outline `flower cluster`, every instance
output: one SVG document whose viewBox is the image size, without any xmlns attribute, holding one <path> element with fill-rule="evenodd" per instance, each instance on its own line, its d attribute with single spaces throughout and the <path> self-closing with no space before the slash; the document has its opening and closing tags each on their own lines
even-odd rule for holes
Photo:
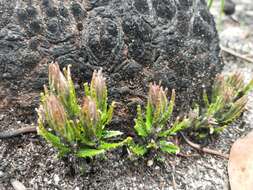
<svg viewBox="0 0 253 190">
<path fill-rule="evenodd" d="M 252 89 L 253 85 L 253 79 L 245 86 L 242 75 L 239 73 L 235 73 L 226 77 L 221 75 L 217 76 L 212 89 L 212 94 L 209 98 L 206 92 L 204 90 L 203 97 L 204 104 L 205 106 L 200 109 L 198 105 L 191 111 L 189 115 L 189 119 L 191 120 L 190 135 L 195 138 L 205 138 L 209 135 L 216 134 L 223 130 L 225 127 L 239 117 L 243 112 L 246 106 L 247 102 L 247 96 L 248 92 Z"/>
<path fill-rule="evenodd" d="M 58 149 L 61 155 L 72 154 L 76 155 L 78 157 L 92 157 L 105 152 L 107 150 L 122 146 L 132 139 L 128 138 L 119 142 L 112 142 L 110 138 L 123 134 L 119 131 L 114 131 L 106 130 L 106 125 L 110 123 L 113 114 L 114 104 L 113 102 L 109 107 L 107 104 L 107 89 L 105 79 L 102 74 L 102 70 L 95 71 L 92 78 L 91 84 L 85 83 L 85 96 L 81 107 L 78 103 L 74 87 L 70 73 L 70 67 L 64 70 L 64 75 L 60 70 L 58 63 L 51 63 L 49 66 L 49 90 L 45 86 L 45 91 L 42 95 L 40 108 L 38 110 L 39 119 L 38 120 L 39 126 L 37 132 Z"/>
<path fill-rule="evenodd" d="M 160 150 L 164 152 L 169 153 L 175 154 L 179 152 L 179 147 L 174 144 L 170 141 L 168 139 L 174 135 L 179 131 L 184 129 L 188 127 L 188 123 L 186 119 L 184 119 L 181 121 L 177 120 L 171 127 L 168 123 L 172 115 L 173 109 L 175 102 L 175 90 L 172 90 L 171 95 L 170 101 L 168 103 L 167 94 L 167 89 L 163 89 L 161 86 L 154 83 L 155 84 L 150 84 L 149 88 L 148 101 L 147 103 L 145 117 L 143 117 L 141 108 L 139 105 L 137 108 L 137 117 L 135 120 L 135 124 L 134 128 L 137 134 L 141 138 L 141 142 L 137 143 L 133 142 L 130 146 L 130 150 L 137 155 L 142 156 L 151 150 L 151 149 Z"/>
<path fill-rule="evenodd" d="M 108 150 L 114 149 L 126 145 L 133 155 L 143 156 L 152 150 L 172 154 L 177 154 L 180 150 L 178 146 L 174 141 L 174 137 L 181 131 L 185 131 L 194 138 L 205 138 L 209 135 L 216 134 L 223 130 L 227 125 L 239 117 L 244 110 L 247 102 L 247 94 L 253 87 L 253 79 L 245 86 L 242 75 L 238 73 L 228 76 L 218 76 L 215 81 L 210 96 L 204 90 L 203 95 L 203 106 L 196 105 L 185 117 L 178 118 L 172 117 L 176 96 L 175 90 L 171 90 L 170 99 L 168 101 L 168 90 L 163 88 L 160 84 L 150 83 L 145 113 L 140 105 L 137 106 L 137 115 L 135 120 L 134 131 L 137 136 L 133 139 L 130 137 L 115 141 L 115 137 L 120 137 L 123 133 L 119 131 L 107 130 L 106 127 L 112 120 L 115 103 L 108 104 L 106 80 L 102 73 L 102 70 L 94 71 L 90 85 L 85 82 L 84 87 L 85 96 L 80 106 L 77 99 L 73 82 L 71 78 L 70 67 L 63 69 L 64 75 L 56 62 L 49 65 L 49 88 L 44 87 L 44 92 L 41 96 L 41 104 L 38 110 L 38 133 L 59 150 L 60 155 L 67 155 L 71 154 L 78 157 L 93 157 L 103 153 Z"/>
</svg>

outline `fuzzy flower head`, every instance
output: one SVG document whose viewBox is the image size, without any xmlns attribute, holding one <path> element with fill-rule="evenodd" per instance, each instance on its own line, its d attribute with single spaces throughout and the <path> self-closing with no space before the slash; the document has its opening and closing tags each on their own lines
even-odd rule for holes
<svg viewBox="0 0 253 190">
<path fill-rule="evenodd" d="M 65 110 L 63 106 L 56 96 L 52 94 L 47 97 L 46 97 L 44 106 L 45 112 L 48 117 L 48 119 L 51 121 L 48 123 L 52 123 L 55 130 L 56 130 L 59 132 L 60 132 L 64 131 L 65 123 L 66 125 L 67 118 Z"/>
<path fill-rule="evenodd" d="M 84 99 L 83 108 L 82 106 L 82 111 L 84 115 L 84 118 L 86 122 L 91 124 L 92 126 L 96 126 L 99 121 L 99 111 L 97 110 L 96 103 L 89 97 L 85 97 Z"/>
<path fill-rule="evenodd" d="M 231 86 L 232 87 L 233 87 L 235 91 L 239 91 L 239 90 L 243 89 L 244 83 L 242 74 L 238 72 L 235 73 L 228 77 L 227 81 Z"/>
<path fill-rule="evenodd" d="M 223 75 L 218 75 L 215 80 L 214 87 L 218 89 L 216 90 L 223 90 L 222 87 L 223 89 L 225 79 Z"/>
<path fill-rule="evenodd" d="M 59 94 L 64 96 L 68 96 L 69 92 L 69 86 L 67 81 L 65 77 L 62 72 L 61 72 L 58 64 L 56 63 L 53 63 L 49 64 L 49 81 L 50 87 L 53 87 Z"/>
<path fill-rule="evenodd" d="M 151 83 L 149 87 L 148 100 L 148 101 L 154 109 L 166 108 L 168 103 L 166 93 L 167 95 L 167 89 L 164 90 L 161 86 L 154 83 L 153 84 Z"/>
<path fill-rule="evenodd" d="M 235 93 L 233 88 L 229 86 L 224 86 L 224 90 L 222 94 L 222 98 L 225 105 L 226 104 L 230 103 L 233 99 L 235 97 L 233 97 Z"/>
<path fill-rule="evenodd" d="M 102 103 L 106 102 L 107 95 L 106 80 L 104 76 L 103 78 L 102 69 L 98 70 L 100 71 L 94 71 L 93 74 L 91 83 L 91 87 L 94 91 L 94 92 L 96 95 L 96 100 L 98 101 L 99 105 L 99 106 L 103 106 L 100 104 L 104 104 Z"/>
</svg>

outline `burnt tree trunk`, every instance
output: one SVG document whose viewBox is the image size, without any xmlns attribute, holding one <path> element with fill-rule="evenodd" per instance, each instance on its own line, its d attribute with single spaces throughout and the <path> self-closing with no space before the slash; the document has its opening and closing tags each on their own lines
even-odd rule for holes
<svg viewBox="0 0 253 190">
<path fill-rule="evenodd" d="M 118 109 L 118 114 L 121 118 L 135 110 L 135 103 L 143 101 L 150 82 L 160 82 L 170 90 L 176 88 L 177 98 L 176 106 L 178 111 L 186 111 L 194 101 L 198 101 L 204 87 L 209 89 L 216 74 L 220 72 L 222 68 L 219 56 L 219 41 L 213 18 L 207 8 L 204 0 L 78 0 L 74 1 L 48 0 L 28 0 L 24 1 L 16 0 L 0 0 L 0 88 L 6 90 L 14 96 L 21 92 L 35 93 L 42 90 L 43 84 L 47 83 L 47 62 L 41 61 L 45 59 L 57 61 L 61 67 L 72 64 L 75 82 L 79 82 L 90 79 L 93 70 L 102 67 L 108 81 L 110 97 L 124 104 Z M 38 98 L 32 101 L 35 106 L 38 102 Z"/>
</svg>

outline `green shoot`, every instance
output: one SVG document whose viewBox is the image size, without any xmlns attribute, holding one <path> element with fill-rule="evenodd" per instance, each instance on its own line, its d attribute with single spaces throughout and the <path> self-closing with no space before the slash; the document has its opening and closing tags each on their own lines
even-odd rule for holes
<svg viewBox="0 0 253 190">
<path fill-rule="evenodd" d="M 73 82 L 71 78 L 70 67 L 64 69 L 64 75 L 61 71 L 57 63 L 51 63 L 49 66 L 49 90 L 46 86 L 45 91 L 41 96 L 41 104 L 38 110 L 38 133 L 56 148 L 58 149 L 60 155 L 62 156 L 70 154 L 80 157 L 92 157 L 131 142 L 131 137 L 119 142 L 113 142 L 112 139 L 123 134 L 119 131 L 111 131 L 106 129 L 106 127 L 111 121 L 115 104 L 113 101 L 108 107 L 107 100 L 107 92 L 106 81 L 102 74 L 102 70 L 96 71 L 93 74 L 92 80 L 90 85 L 85 82 L 85 96 L 81 107 L 78 103 Z"/>
<path fill-rule="evenodd" d="M 205 90 L 203 93 L 203 101 L 205 106 L 201 110 L 197 109 L 192 110 L 188 117 L 191 123 L 192 128 L 191 131 L 191 135 L 200 138 L 204 138 L 211 134 L 216 134 L 220 132 L 229 124 L 236 120 L 242 114 L 245 109 L 248 100 L 247 95 L 253 87 L 253 79 L 247 84 L 245 86 L 242 75 L 238 73 L 233 74 L 225 77 L 220 75 L 216 79 L 213 86 L 212 90 L 212 94 L 209 98 Z"/>
<path fill-rule="evenodd" d="M 170 101 L 168 103 L 167 94 L 167 89 L 164 90 L 160 85 L 150 84 L 148 97 L 148 101 L 146 107 L 146 111 L 143 117 L 141 106 L 137 106 L 137 117 L 135 120 L 135 124 L 134 128 L 137 135 L 140 139 L 142 143 L 138 143 L 132 142 L 130 146 L 130 151 L 138 156 L 143 156 L 147 153 L 152 149 L 159 150 L 171 154 L 175 154 L 179 152 L 179 147 L 173 144 L 169 139 L 172 136 L 177 134 L 177 132 L 187 128 L 189 124 L 187 119 L 183 119 L 182 121 L 177 120 L 170 128 L 168 122 L 171 118 L 175 102 L 175 90 L 172 90 Z"/>
</svg>

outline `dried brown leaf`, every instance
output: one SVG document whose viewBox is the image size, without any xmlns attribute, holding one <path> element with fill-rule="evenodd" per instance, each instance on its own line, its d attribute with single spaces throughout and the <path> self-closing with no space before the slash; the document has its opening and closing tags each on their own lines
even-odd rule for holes
<svg viewBox="0 0 253 190">
<path fill-rule="evenodd" d="M 233 145 L 230 152 L 228 167 L 229 178 L 230 182 L 231 190 L 252 190 L 253 188 L 253 131 L 250 133 L 245 137 L 237 140 Z"/>
</svg>

